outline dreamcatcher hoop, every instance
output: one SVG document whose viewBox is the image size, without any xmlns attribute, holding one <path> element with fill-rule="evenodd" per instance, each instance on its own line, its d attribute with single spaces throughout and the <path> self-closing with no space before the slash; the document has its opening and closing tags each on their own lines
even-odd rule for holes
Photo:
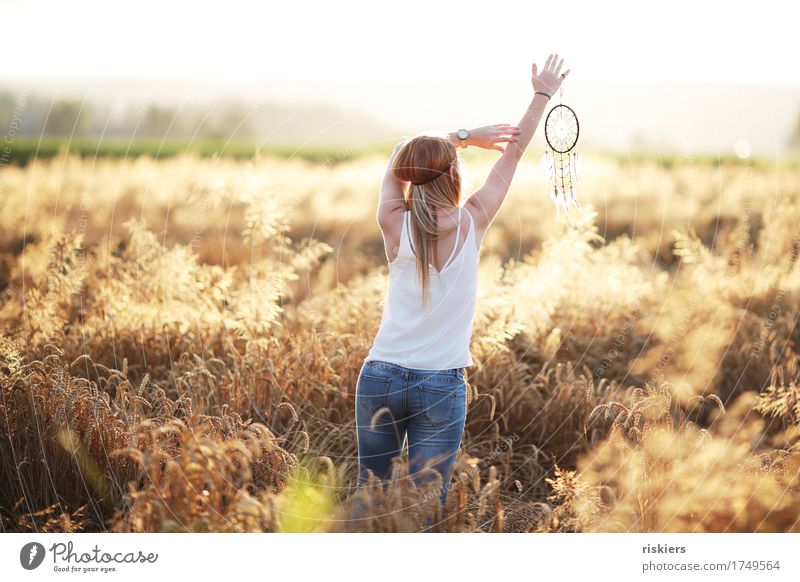
<svg viewBox="0 0 800 582">
<path fill-rule="evenodd" d="M 576 114 L 572 108 L 562 103 L 563 91 L 563 86 L 559 94 L 559 104 L 552 108 L 546 117 L 544 132 L 548 147 L 542 156 L 541 161 L 542 168 L 546 173 L 550 197 L 556 207 L 558 220 L 562 208 L 570 223 L 573 223 L 569 213 L 570 206 L 580 210 L 576 195 L 576 184 L 580 179 L 581 158 L 574 149 L 577 143 L 580 132 L 580 125 Z"/>
<path fill-rule="evenodd" d="M 566 105 L 559 103 L 548 114 L 545 124 L 545 137 L 549 147 L 554 151 L 558 153 L 567 153 L 573 149 L 577 142 L 580 128 L 578 119 L 573 109 Z"/>
</svg>

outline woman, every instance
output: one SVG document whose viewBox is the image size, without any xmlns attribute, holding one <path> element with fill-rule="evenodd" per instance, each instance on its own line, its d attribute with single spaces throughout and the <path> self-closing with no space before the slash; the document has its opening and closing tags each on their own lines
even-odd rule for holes
<svg viewBox="0 0 800 582">
<path fill-rule="evenodd" d="M 390 477 L 392 459 L 401 454 L 404 442 L 408 441 L 409 475 L 419 483 L 434 476 L 432 468 L 443 478 L 439 503 L 445 504 L 453 465 L 462 438 L 466 413 L 465 368 L 473 364 L 469 349 L 476 298 L 479 249 L 485 233 L 503 202 L 520 159 L 529 143 L 550 98 L 570 71 L 560 72 L 564 61 L 551 53 L 540 74 L 535 63 L 532 67 L 533 98 L 518 126 L 494 125 L 441 137 L 419 136 L 396 146 L 384 176 L 377 215 L 389 263 L 389 286 L 380 327 L 361 369 L 356 386 L 356 417 L 359 463 L 359 487 L 366 483 L 370 471 L 383 481 Z M 495 149 L 502 152 L 485 183 L 462 204 L 461 175 L 456 153 L 458 145 Z"/>
</svg>

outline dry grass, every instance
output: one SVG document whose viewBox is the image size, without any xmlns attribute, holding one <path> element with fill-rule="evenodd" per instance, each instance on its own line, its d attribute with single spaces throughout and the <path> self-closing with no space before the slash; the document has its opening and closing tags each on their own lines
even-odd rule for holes
<svg viewBox="0 0 800 582">
<path fill-rule="evenodd" d="M 286 160 L 81 160 L 70 157 L 2 171 L 4 203 L 0 235 L 0 379 L 1 524 L 10 531 L 797 531 L 800 494 L 798 361 L 800 171 L 784 172 L 776 190 L 770 167 L 625 165 L 597 159 L 586 165 L 584 199 L 598 209 L 572 227 L 557 225 L 535 169 L 524 165 L 507 204 L 484 242 L 465 437 L 445 514 L 437 514 L 433 490 L 416 490 L 398 458 L 396 482 L 385 491 L 373 486 L 353 496 L 357 463 L 353 414 L 355 381 L 379 322 L 386 281 L 385 255 L 373 215 L 383 160 L 367 157 L 333 167 Z M 466 159 L 474 182 L 486 170 L 486 158 Z M 369 518 L 353 522 L 348 517 L 357 499 L 366 505 Z"/>
</svg>

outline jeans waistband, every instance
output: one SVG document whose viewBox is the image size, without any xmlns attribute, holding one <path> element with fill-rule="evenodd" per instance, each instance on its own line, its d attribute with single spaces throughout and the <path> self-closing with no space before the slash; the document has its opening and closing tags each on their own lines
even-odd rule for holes
<svg viewBox="0 0 800 582">
<path fill-rule="evenodd" d="M 383 370 L 407 378 L 410 376 L 427 377 L 436 375 L 441 376 L 449 376 L 454 378 L 463 380 L 465 377 L 465 368 L 455 368 L 436 370 L 432 370 L 408 368 L 394 363 L 378 360 L 365 360 L 364 366 Z"/>
</svg>

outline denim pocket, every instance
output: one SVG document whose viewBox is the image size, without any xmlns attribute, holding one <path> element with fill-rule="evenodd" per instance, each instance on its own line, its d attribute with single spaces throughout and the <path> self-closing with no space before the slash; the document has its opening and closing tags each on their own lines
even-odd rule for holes
<svg viewBox="0 0 800 582">
<path fill-rule="evenodd" d="M 391 378 L 387 377 L 374 376 L 366 373 L 361 373 L 358 378 L 356 390 L 356 401 L 359 409 L 367 414 L 370 418 L 382 407 L 386 406 L 389 386 L 391 382 Z"/>
<path fill-rule="evenodd" d="M 419 385 L 419 389 L 421 398 L 421 405 L 423 416 L 427 422 L 432 426 L 440 426 L 451 421 L 453 417 L 456 405 L 457 395 L 461 385 L 446 381 L 432 380 Z"/>
</svg>

